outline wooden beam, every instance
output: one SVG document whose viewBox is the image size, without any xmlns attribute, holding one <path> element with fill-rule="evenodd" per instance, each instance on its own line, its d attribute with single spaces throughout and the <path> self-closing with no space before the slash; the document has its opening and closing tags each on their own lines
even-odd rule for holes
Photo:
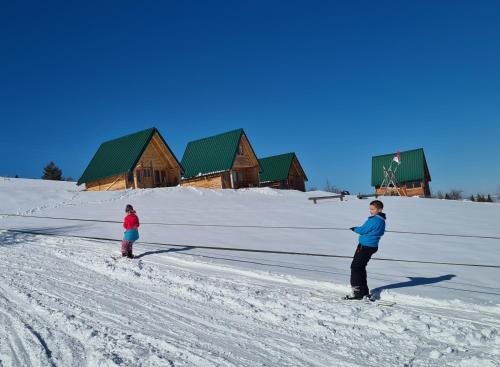
<svg viewBox="0 0 500 367">
<path fill-rule="evenodd" d="M 378 198 L 379 194 L 358 194 L 357 197 L 359 199 L 364 199 L 369 197 L 373 197 Z"/>
<path fill-rule="evenodd" d="M 115 180 L 116 181 L 114 181 L 103 191 L 108 191 L 116 182 L 122 178 L 123 177 L 118 176 Z"/>
<path fill-rule="evenodd" d="M 234 189 L 234 185 L 233 172 L 231 169 L 229 172 L 230 176 L 231 188 Z"/>
<path fill-rule="evenodd" d="M 318 200 L 332 199 L 336 198 L 340 198 L 341 201 L 343 201 L 344 195 L 342 194 L 338 194 L 340 195 L 323 196 L 317 197 L 309 197 L 308 200 L 313 200 L 314 204 L 316 204 Z"/>
</svg>

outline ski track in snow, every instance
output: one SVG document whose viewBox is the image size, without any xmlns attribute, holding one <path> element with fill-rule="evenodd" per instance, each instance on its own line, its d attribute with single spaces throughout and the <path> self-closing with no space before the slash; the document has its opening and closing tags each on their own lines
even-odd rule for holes
<svg viewBox="0 0 500 367">
<path fill-rule="evenodd" d="M 144 196 L 153 192 L 150 190 L 134 190 L 131 189 L 118 192 L 110 192 L 113 196 L 110 198 L 105 199 L 95 200 L 88 201 L 87 197 L 81 195 L 81 191 L 76 191 L 72 194 L 70 198 L 62 199 L 61 201 L 57 201 L 53 203 L 40 205 L 34 208 L 26 209 L 25 210 L 19 209 L 16 214 L 29 216 L 43 211 L 49 209 L 56 209 L 66 207 L 77 206 L 83 203 L 78 199 L 85 200 L 84 203 L 93 205 L 98 204 L 107 204 L 111 203 L 125 199 L 131 199 L 137 197 Z"/>
<path fill-rule="evenodd" d="M 342 289 L 328 288 L 320 282 L 265 272 L 253 272 L 207 262 L 202 259 L 173 251 L 133 260 L 122 259 L 114 260 L 109 254 L 109 244 L 70 239 L 0 232 L 0 366 L 311 366 L 499 366 L 500 353 L 499 316 L 498 309 L 485 307 L 481 309 L 453 307 L 452 303 L 430 304 L 402 296 L 395 307 L 384 307 L 371 304 L 340 301 Z"/>
</svg>

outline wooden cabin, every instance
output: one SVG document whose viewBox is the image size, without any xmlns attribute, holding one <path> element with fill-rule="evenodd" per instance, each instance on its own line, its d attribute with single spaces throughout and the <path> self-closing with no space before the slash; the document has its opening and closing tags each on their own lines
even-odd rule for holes
<svg viewBox="0 0 500 367">
<path fill-rule="evenodd" d="M 400 164 L 393 163 L 393 167 L 398 167 L 395 176 L 399 185 L 399 193 L 397 188 L 391 187 L 387 189 L 381 188 L 384 178 L 384 167 L 388 168 L 395 157 L 395 153 L 376 156 L 372 157 L 372 185 L 375 189 L 375 193 L 379 195 L 394 195 L 411 196 L 430 197 L 431 193 L 429 183 L 431 179 L 423 148 L 413 150 L 400 152 Z"/>
<path fill-rule="evenodd" d="M 78 181 L 78 186 L 84 183 L 87 191 L 102 191 L 160 187 L 177 186 L 180 182 L 183 168 L 159 132 L 156 128 L 150 128 L 145 130 L 105 142 L 101 145 Z"/>
<path fill-rule="evenodd" d="M 223 189 L 228 188 L 237 189 L 242 188 L 255 187 L 259 187 L 259 180 L 260 166 L 256 155 L 243 129 L 240 129 L 198 140 L 188 143 L 181 162 L 185 170 L 182 179 L 181 185 L 186 186 Z"/>
<path fill-rule="evenodd" d="M 278 189 L 290 189 L 294 190 L 305 191 L 305 182 L 308 181 L 307 177 L 295 153 L 289 153 L 258 159 L 261 167 L 260 180 L 260 185 L 264 187 L 270 187 Z"/>
</svg>

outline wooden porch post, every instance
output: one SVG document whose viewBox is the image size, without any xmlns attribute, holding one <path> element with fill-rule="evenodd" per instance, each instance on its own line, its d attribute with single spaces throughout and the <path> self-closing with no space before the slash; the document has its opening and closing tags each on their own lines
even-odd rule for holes
<svg viewBox="0 0 500 367">
<path fill-rule="evenodd" d="M 231 188 L 234 189 L 234 185 L 233 172 L 232 170 L 229 171 L 230 177 Z"/>
<path fill-rule="evenodd" d="M 136 170 L 135 168 L 133 171 L 133 175 L 134 187 L 132 188 L 137 189 L 138 187 L 138 182 Z"/>
</svg>

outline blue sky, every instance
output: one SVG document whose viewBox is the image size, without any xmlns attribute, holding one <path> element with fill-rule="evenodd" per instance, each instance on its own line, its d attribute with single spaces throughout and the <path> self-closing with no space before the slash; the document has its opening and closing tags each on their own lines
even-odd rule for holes
<svg viewBox="0 0 500 367">
<path fill-rule="evenodd" d="M 0 175 L 40 178 L 44 164 L 53 159 L 63 170 L 63 174 L 77 179 L 101 142 L 152 126 L 158 127 L 180 161 L 187 141 L 241 127 L 245 129 L 258 156 L 295 151 L 309 176 L 309 186 L 322 188 L 327 180 L 352 192 L 369 192 L 371 155 L 424 147 L 432 177 L 432 191 L 456 188 L 471 192 L 494 192 L 500 183 L 500 2 L 496 1 L 355 1 L 351 2 L 289 1 L 167 1 L 3 2 L 0 14 L 0 119 L 1 123 L 0 148 L 3 157 Z"/>
</svg>

